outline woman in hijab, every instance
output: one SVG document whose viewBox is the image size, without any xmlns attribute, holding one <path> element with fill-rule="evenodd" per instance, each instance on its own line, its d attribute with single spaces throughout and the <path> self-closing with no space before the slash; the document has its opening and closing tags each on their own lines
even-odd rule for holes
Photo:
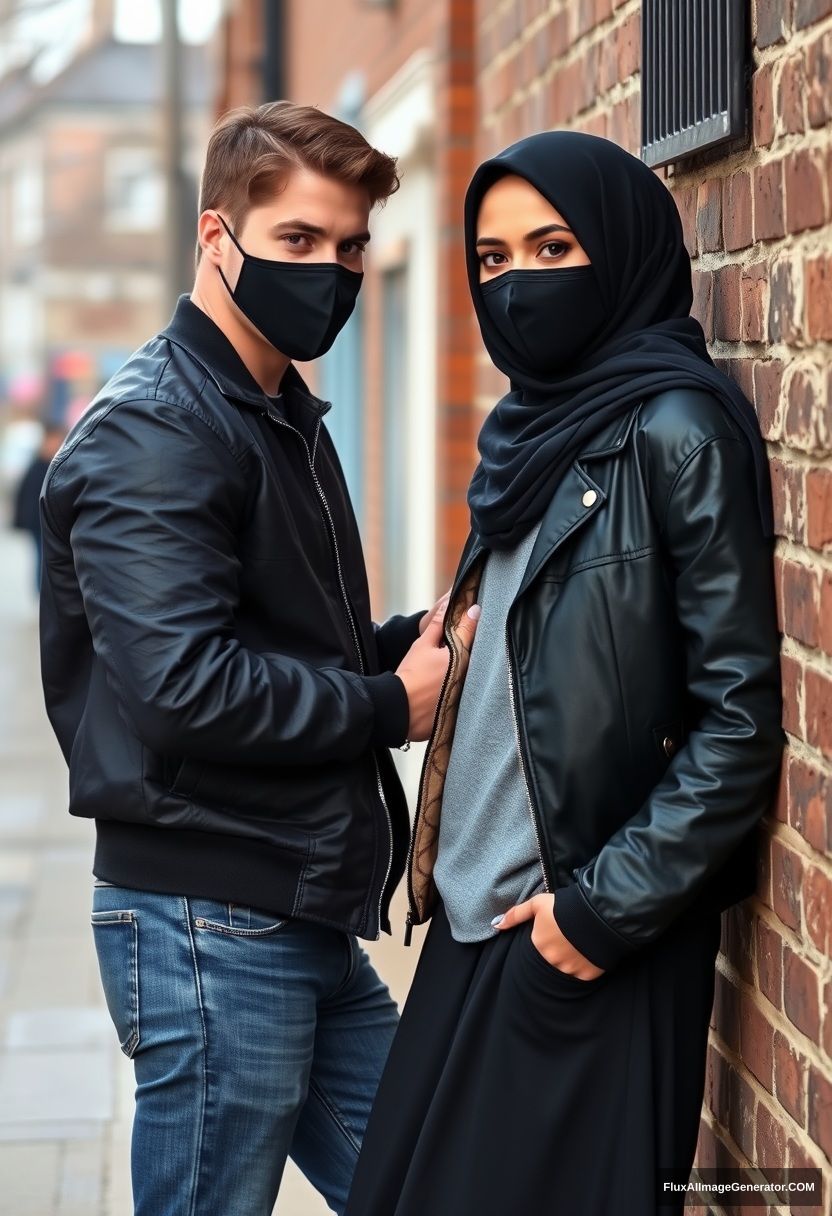
<svg viewBox="0 0 832 1216">
<path fill-rule="evenodd" d="M 735 384 L 713 365 L 699 324 L 691 316 L 691 274 L 674 200 L 648 167 L 607 139 L 557 130 L 526 138 L 478 167 L 465 198 L 465 241 L 470 289 L 486 349 L 511 386 L 484 420 L 468 498 L 472 521 L 445 615 L 450 664 L 425 757 L 408 864 L 409 924 L 431 922 L 358 1159 L 347 1216 L 518 1216 L 554 1212 L 580 1216 L 639 1216 L 683 1212 L 683 1194 L 664 1185 L 688 1181 L 697 1143 L 721 911 L 754 891 L 757 828 L 774 795 L 784 742 L 772 559 L 772 504 L 765 448 L 753 409 Z M 455 629 L 465 611 L 482 612 L 469 655 Z"/>
</svg>

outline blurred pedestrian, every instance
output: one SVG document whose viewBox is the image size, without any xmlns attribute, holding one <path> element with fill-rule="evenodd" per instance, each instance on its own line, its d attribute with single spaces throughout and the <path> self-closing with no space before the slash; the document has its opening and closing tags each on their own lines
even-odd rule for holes
<svg viewBox="0 0 832 1216">
<path fill-rule="evenodd" d="M 32 539 L 35 557 L 34 566 L 34 580 L 36 591 L 40 590 L 42 555 L 42 542 L 39 509 L 39 499 L 44 480 L 51 461 L 59 449 L 65 436 L 65 427 L 51 423 L 45 429 L 38 449 L 20 480 L 15 493 L 12 522 L 14 528 L 28 532 Z"/>
</svg>

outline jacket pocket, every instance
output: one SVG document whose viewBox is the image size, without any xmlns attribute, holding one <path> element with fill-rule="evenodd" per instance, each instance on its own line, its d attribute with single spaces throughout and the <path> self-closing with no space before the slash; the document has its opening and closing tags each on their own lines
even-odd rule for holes
<svg viewBox="0 0 832 1216">
<path fill-rule="evenodd" d="M 169 787 L 169 793 L 190 799 L 195 793 L 205 766 L 204 761 L 186 758 L 180 763 L 172 783 Z"/>
<path fill-rule="evenodd" d="M 121 1050 L 129 1057 L 133 1056 L 140 1042 L 138 952 L 138 919 L 133 910 L 102 910 L 91 912 L 91 922 L 101 978 L 107 1006 L 118 1037 Z"/>
</svg>

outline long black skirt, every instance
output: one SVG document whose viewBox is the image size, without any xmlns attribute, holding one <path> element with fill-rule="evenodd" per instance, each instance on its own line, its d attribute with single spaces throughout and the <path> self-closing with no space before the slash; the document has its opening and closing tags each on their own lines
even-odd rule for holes
<svg viewBox="0 0 832 1216">
<path fill-rule="evenodd" d="M 594 980 L 582 980 L 553 968 L 531 941 L 531 920 L 480 943 L 456 943 L 441 902 L 431 921 L 363 1141 L 345 1216 L 655 1216 L 682 1216 L 682 1198 L 660 1205 L 655 1170 L 665 1166 L 688 1173 L 693 1165 L 704 1089 L 706 1048 L 720 937 L 719 914 L 694 922 L 678 922 L 659 939 Z"/>
</svg>

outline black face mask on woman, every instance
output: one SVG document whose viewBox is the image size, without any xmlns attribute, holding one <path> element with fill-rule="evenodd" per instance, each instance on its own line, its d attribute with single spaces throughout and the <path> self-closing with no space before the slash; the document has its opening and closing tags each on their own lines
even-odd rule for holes
<svg viewBox="0 0 832 1216">
<path fill-rule="evenodd" d="M 223 225 L 244 259 L 235 288 L 231 288 L 221 268 L 219 272 L 235 304 L 271 345 L 289 358 L 305 362 L 321 356 L 330 349 L 352 312 L 363 280 L 363 273 L 350 270 L 336 263 L 289 262 L 256 257 L 245 252 L 221 215 Z"/>
<path fill-rule="evenodd" d="M 481 286 L 484 307 L 492 321 L 514 353 L 517 362 L 535 374 L 543 376 L 571 362 L 580 356 L 605 322 L 605 312 L 596 275 L 591 264 L 573 267 L 532 270 L 509 270 Z"/>
</svg>

